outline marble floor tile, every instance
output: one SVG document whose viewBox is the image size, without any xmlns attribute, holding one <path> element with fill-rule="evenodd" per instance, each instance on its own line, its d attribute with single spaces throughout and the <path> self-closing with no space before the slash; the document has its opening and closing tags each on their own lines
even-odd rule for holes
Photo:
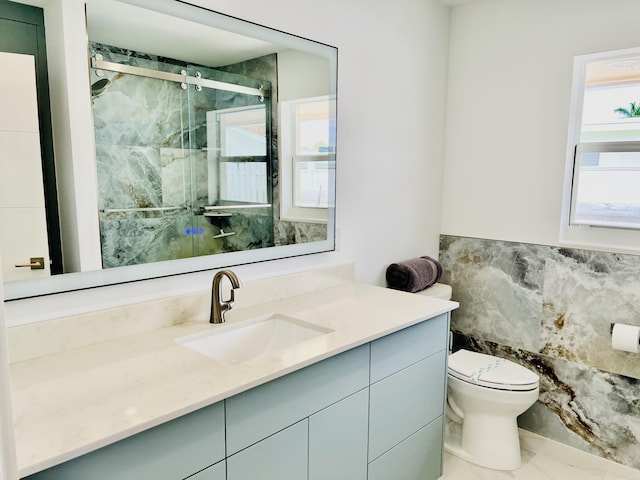
<svg viewBox="0 0 640 480">
<path fill-rule="evenodd" d="M 626 467 L 531 433 L 521 430 L 521 448 L 523 452 L 523 464 L 518 470 L 510 471 L 498 471 L 485 468 L 472 464 L 445 452 L 444 473 L 440 480 L 586 480 L 640 480 L 640 471 Z"/>
</svg>

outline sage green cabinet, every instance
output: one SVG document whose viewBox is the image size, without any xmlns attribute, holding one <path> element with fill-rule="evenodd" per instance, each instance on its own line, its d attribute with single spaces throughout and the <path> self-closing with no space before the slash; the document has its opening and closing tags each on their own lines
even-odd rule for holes
<svg viewBox="0 0 640 480">
<path fill-rule="evenodd" d="M 441 351 L 382 380 L 371 386 L 369 438 L 369 461 L 373 460 L 423 427 L 443 414 L 445 385 L 442 372 L 446 369 L 446 351 Z"/>
<path fill-rule="evenodd" d="M 449 314 L 444 314 L 430 320 L 382 338 L 371 343 L 371 371 L 369 437 L 369 469 L 368 480 L 436 480 L 442 473 L 443 424 L 446 393 L 446 377 L 447 344 L 449 328 Z"/>
<path fill-rule="evenodd" d="M 369 389 L 367 388 L 309 417 L 309 480 L 367 480 L 367 462 Z"/>
<path fill-rule="evenodd" d="M 308 420 L 305 419 L 227 458 L 227 480 L 306 480 L 308 471 Z"/>
<path fill-rule="evenodd" d="M 443 417 L 441 416 L 428 425 L 419 430 L 379 457 L 370 464 L 368 480 L 436 480 L 442 475 L 442 464 L 443 446 L 442 441 Z"/>
</svg>

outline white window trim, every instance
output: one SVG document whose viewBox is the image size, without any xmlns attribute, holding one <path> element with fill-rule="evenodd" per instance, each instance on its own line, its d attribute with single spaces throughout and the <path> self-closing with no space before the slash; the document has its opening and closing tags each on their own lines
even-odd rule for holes
<svg viewBox="0 0 640 480">
<path fill-rule="evenodd" d="M 572 199 L 572 186 L 574 174 L 574 166 L 575 148 L 579 144 L 582 116 L 585 81 L 585 71 L 587 63 L 603 60 L 628 57 L 640 55 L 640 48 L 621 50 L 576 56 L 574 60 L 571 102 L 564 180 L 559 245 L 569 247 L 611 252 L 640 254 L 640 231 L 609 227 L 582 225 L 570 225 L 570 215 Z"/>
<path fill-rule="evenodd" d="M 328 208 L 318 208 L 296 207 L 293 203 L 293 189 L 294 155 L 293 148 L 294 133 L 290 119 L 291 107 L 297 103 L 313 101 L 315 99 L 325 99 L 329 97 L 323 96 L 281 102 L 278 107 L 278 124 L 280 128 L 279 139 L 288 138 L 292 141 L 279 143 L 279 174 L 280 196 L 280 219 L 286 221 L 325 224 L 328 224 Z"/>
</svg>

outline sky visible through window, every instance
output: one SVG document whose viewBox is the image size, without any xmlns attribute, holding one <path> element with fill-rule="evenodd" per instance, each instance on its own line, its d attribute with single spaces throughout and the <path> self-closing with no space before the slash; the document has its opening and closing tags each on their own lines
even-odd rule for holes
<svg viewBox="0 0 640 480">
<path fill-rule="evenodd" d="M 587 87 L 585 90 L 582 121 L 583 125 L 588 125 L 619 122 L 623 115 L 614 112 L 618 107 L 629 108 L 631 101 L 640 104 L 640 83 L 627 85 L 611 85 Z"/>
</svg>

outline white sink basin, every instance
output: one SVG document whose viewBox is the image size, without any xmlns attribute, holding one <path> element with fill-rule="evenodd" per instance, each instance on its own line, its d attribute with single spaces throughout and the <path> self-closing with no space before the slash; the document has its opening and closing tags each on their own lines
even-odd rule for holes
<svg viewBox="0 0 640 480">
<path fill-rule="evenodd" d="M 260 317 L 236 324 L 223 325 L 212 330 L 176 339 L 176 342 L 190 349 L 226 364 L 239 364 L 263 356 L 267 356 L 273 353 L 332 332 L 330 329 L 308 323 L 295 318 L 280 314 L 272 314 L 265 317 Z"/>
</svg>

